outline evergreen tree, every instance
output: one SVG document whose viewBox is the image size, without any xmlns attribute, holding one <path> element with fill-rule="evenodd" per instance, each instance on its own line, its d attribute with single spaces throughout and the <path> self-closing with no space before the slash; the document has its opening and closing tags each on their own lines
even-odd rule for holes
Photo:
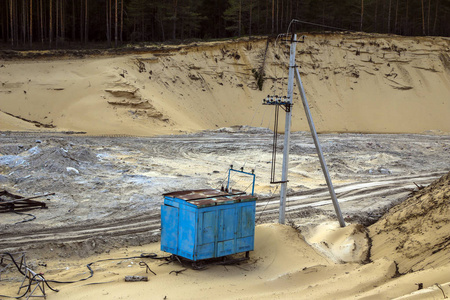
<svg viewBox="0 0 450 300">
<path fill-rule="evenodd" d="M 97 1 L 79 0 L 1 0 L 0 4 L 0 42 L 3 41 L 3 47 L 13 48 L 54 47 L 63 46 L 62 42 L 69 39 L 74 46 L 90 42 L 102 43 L 106 46 L 117 45 L 121 42 L 163 41 L 167 39 L 216 38 L 285 32 L 292 18 L 307 22 L 353 30 L 384 33 L 388 32 L 404 35 L 433 35 L 450 36 L 450 1 L 446 0 L 309 0 L 128 0 L 101 0 Z M 331 29 L 309 24 L 296 25 L 296 30 L 307 31 L 319 31 Z"/>
<path fill-rule="evenodd" d="M 227 25 L 225 29 L 229 31 L 233 32 L 233 35 L 241 36 L 242 24 L 242 2 L 246 0 L 228 0 L 229 6 L 225 11 L 223 15 L 223 17 L 226 21 Z"/>
</svg>

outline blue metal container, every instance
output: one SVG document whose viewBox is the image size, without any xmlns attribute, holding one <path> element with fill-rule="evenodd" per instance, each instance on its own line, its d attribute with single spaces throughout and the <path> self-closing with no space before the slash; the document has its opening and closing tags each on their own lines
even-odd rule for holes
<svg viewBox="0 0 450 300">
<path fill-rule="evenodd" d="M 175 192 L 164 194 L 164 203 L 161 207 L 161 250 L 195 261 L 205 259 L 224 256 L 254 250 L 255 208 L 256 197 L 239 191 L 229 192 L 212 189 L 192 190 Z"/>
</svg>

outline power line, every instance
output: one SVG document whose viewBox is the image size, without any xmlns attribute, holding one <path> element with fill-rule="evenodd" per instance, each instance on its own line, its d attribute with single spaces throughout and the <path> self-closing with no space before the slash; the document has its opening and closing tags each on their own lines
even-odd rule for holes
<svg viewBox="0 0 450 300">
<path fill-rule="evenodd" d="M 340 28 L 338 27 L 325 25 L 311 22 L 303 21 L 295 19 L 292 19 L 288 27 L 287 32 L 287 36 L 289 33 L 290 28 L 293 22 L 294 23 L 298 23 L 310 25 L 326 28 L 339 30 L 341 31 L 358 32 L 358 31 L 348 29 Z"/>
</svg>

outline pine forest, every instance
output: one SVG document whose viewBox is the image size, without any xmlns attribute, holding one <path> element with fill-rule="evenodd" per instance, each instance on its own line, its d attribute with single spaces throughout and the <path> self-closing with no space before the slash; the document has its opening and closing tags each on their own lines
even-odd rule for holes
<svg viewBox="0 0 450 300">
<path fill-rule="evenodd" d="M 124 45 L 140 43 L 178 43 L 206 39 L 206 40 L 261 35 L 274 35 L 292 29 L 305 32 L 316 31 L 361 31 L 371 33 L 386 33 L 409 36 L 450 36 L 450 0 L 345 0 L 339 1 L 321 0 L 84 0 L 0 0 L 0 47 L 4 49 L 35 49 L 97 47 L 120 47 Z M 291 19 L 296 19 L 295 27 L 289 27 Z"/>
</svg>

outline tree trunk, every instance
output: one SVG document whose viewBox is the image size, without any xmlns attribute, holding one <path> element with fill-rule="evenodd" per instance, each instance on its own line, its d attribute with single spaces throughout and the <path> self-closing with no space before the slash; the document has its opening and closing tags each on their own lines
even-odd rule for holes
<svg viewBox="0 0 450 300">
<path fill-rule="evenodd" d="M 42 0 L 40 0 L 40 28 L 41 40 L 42 46 L 44 43 L 44 28 L 43 23 L 44 25 L 43 18 L 44 20 L 43 13 L 43 8 L 42 4 L 43 6 Z"/>
<path fill-rule="evenodd" d="M 424 0 L 421 0 L 422 12 L 422 29 L 424 37 L 426 35 L 425 26 L 425 19 L 424 15 L 425 17 L 424 8 Z"/>
<path fill-rule="evenodd" d="M 438 16 L 438 10 L 439 4 L 439 0 L 437 0 L 436 3 L 435 16 L 433 26 L 433 35 L 436 35 L 436 27 Z"/>
<path fill-rule="evenodd" d="M 258 20 L 262 20 L 261 7 L 260 2 L 258 1 L 256 1 L 256 5 L 257 9 L 256 8 L 257 14 L 256 19 Z M 261 34 L 259 33 L 263 32 L 262 27 L 262 22 L 257 22 L 256 31 L 257 34 Z"/>
<path fill-rule="evenodd" d="M 72 42 L 76 41 L 75 40 L 75 17 L 76 13 L 75 8 L 75 3 L 74 1 L 76 0 L 72 0 Z"/>
<path fill-rule="evenodd" d="M 399 0 L 397 0 L 396 3 L 395 19 L 394 32 L 395 33 L 397 33 L 397 26 L 398 22 L 397 24 L 398 18 L 398 12 Z"/>
<path fill-rule="evenodd" d="M 410 1 L 406 0 L 406 14 L 405 18 L 404 31 L 406 32 L 409 27 L 409 26 L 408 22 L 409 23 L 408 19 L 409 13 L 409 2 Z"/>
<path fill-rule="evenodd" d="M 65 0 L 61 0 L 61 6 L 60 4 L 61 14 L 60 18 L 61 22 L 61 34 L 62 42 L 64 45 L 65 37 L 65 13 L 64 15 L 65 9 Z"/>
<path fill-rule="evenodd" d="M 276 32 L 279 33 L 279 0 L 275 0 L 277 1 L 276 12 Z"/>
<path fill-rule="evenodd" d="M 364 8 L 364 0 L 361 0 L 361 11 L 360 26 L 360 31 L 362 31 L 363 25 Z"/>
<path fill-rule="evenodd" d="M 238 24 L 238 35 L 240 38 L 241 34 L 241 30 L 242 16 L 242 0 L 240 0 L 239 3 L 239 7 Z"/>
<path fill-rule="evenodd" d="M 430 35 L 430 18 L 431 4 L 431 0 L 428 0 L 428 10 L 427 25 L 427 34 Z"/>
<path fill-rule="evenodd" d="M 59 39 L 60 35 L 59 30 L 59 1 L 61 0 L 56 0 L 55 11 L 55 34 L 56 32 L 55 38 L 56 46 L 58 46 Z"/>
<path fill-rule="evenodd" d="M 19 38 L 19 17 L 18 0 L 14 1 L 14 14 L 15 14 L 14 18 L 15 26 L 15 31 L 14 29 L 15 36 L 16 46 L 19 46 L 20 39 Z"/>
<path fill-rule="evenodd" d="M 118 2 L 119 1 L 115 0 L 115 47 L 119 46 L 118 45 L 118 9 L 117 4 L 118 6 Z"/>
<path fill-rule="evenodd" d="M 30 48 L 32 45 L 33 36 L 32 32 L 33 34 L 32 28 L 33 30 L 32 25 L 33 21 L 32 14 L 32 5 L 33 1 L 31 0 L 30 0 L 29 9 L 29 20 L 30 18 L 29 25 L 29 38 Z"/>
<path fill-rule="evenodd" d="M 254 1 L 250 0 L 249 15 L 249 36 L 251 36 L 252 32 L 252 10 L 253 2 Z"/>
<path fill-rule="evenodd" d="M 271 33 L 274 34 L 274 28 L 275 30 L 274 24 L 274 20 L 275 22 L 274 18 L 275 14 L 274 13 L 275 6 L 274 4 L 275 0 L 272 0 L 272 24 Z"/>
<path fill-rule="evenodd" d="M 52 0 L 50 0 L 49 5 L 49 38 L 50 48 L 52 44 L 53 33 L 52 18 Z"/>
<path fill-rule="evenodd" d="M 160 24 L 162 32 L 162 40 L 165 41 L 165 36 L 164 25 L 162 19 L 162 17 L 160 17 Z"/>
<path fill-rule="evenodd" d="M 85 0 L 85 21 L 84 19 L 85 23 L 85 43 L 89 42 L 88 41 L 88 0 Z"/>
<path fill-rule="evenodd" d="M 143 11 L 142 10 L 141 15 L 141 41 L 144 41 L 145 33 L 145 16 Z"/>
<path fill-rule="evenodd" d="M 265 23 L 265 31 L 268 32 L 269 30 L 269 24 L 268 26 L 269 22 L 269 0 L 266 0 L 266 8 Z"/>
<path fill-rule="evenodd" d="M 13 16 L 13 0 L 10 0 L 10 8 L 9 6 L 10 12 L 10 22 L 11 38 L 11 46 L 14 46 L 14 33 Z"/>
<path fill-rule="evenodd" d="M 123 4 L 123 0 L 121 0 L 121 14 L 120 19 L 121 17 L 120 33 L 120 41 L 122 45 L 123 42 L 123 11 L 124 13 Z"/>
<path fill-rule="evenodd" d="M 1 11 L 4 12 L 5 21 L 4 25 L 2 22 L 3 29 L 4 39 L 5 44 L 9 42 L 9 7 L 8 9 L 9 2 L 7 1 L 4 2 L 5 8 Z M 3 19 L 3 16 L 2 17 Z"/>
<path fill-rule="evenodd" d="M 375 3 L 375 14 L 374 18 L 375 26 L 375 30 L 377 33 L 378 29 L 378 21 L 377 23 L 378 17 L 378 0 L 376 0 Z"/>
<path fill-rule="evenodd" d="M 108 0 L 106 0 L 106 35 L 107 39 L 108 47 L 111 47 L 110 35 L 109 18 L 109 11 Z"/>
<path fill-rule="evenodd" d="M 173 7 L 174 11 L 173 18 L 173 28 L 172 39 L 175 39 L 176 37 L 176 29 L 177 13 L 177 8 L 178 0 L 173 0 Z"/>
<path fill-rule="evenodd" d="M 283 0 L 281 0 L 281 12 L 280 23 L 280 27 L 281 31 L 283 29 L 284 13 L 284 9 Z"/>
<path fill-rule="evenodd" d="M 390 28 L 391 20 L 391 8 L 392 0 L 389 0 L 388 18 L 388 33 L 390 33 L 391 27 Z"/>
<path fill-rule="evenodd" d="M 26 42 L 26 13 L 25 4 L 25 0 L 22 0 L 22 25 L 21 23 L 22 31 L 22 44 L 25 44 Z"/>
<path fill-rule="evenodd" d="M 84 0 L 81 0 L 80 3 L 80 22 L 79 20 L 80 26 L 80 42 L 81 44 L 84 40 L 84 16 L 83 11 L 84 13 L 83 4 Z"/>
<path fill-rule="evenodd" d="M 108 12 L 108 22 L 109 26 L 108 37 L 108 43 L 109 47 L 113 46 L 111 45 L 112 27 L 112 5 L 111 0 L 107 0 L 109 1 Z"/>
<path fill-rule="evenodd" d="M 289 13 L 289 20 L 288 18 L 289 25 L 290 23 L 293 18 L 293 9 L 294 11 L 293 7 L 293 3 L 292 0 L 290 0 L 290 4 L 289 2 L 290 6 Z"/>
</svg>

